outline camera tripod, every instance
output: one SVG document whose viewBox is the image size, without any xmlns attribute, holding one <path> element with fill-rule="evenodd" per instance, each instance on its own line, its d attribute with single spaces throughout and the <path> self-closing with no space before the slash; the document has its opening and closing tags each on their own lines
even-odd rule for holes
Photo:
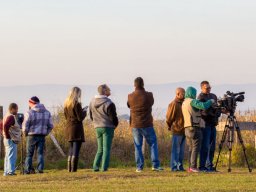
<svg viewBox="0 0 256 192">
<path fill-rule="evenodd" d="M 243 150 L 244 155 L 249 172 L 252 172 L 252 170 L 250 167 L 246 153 L 246 148 L 243 141 L 241 131 L 238 125 L 238 123 L 234 114 L 230 114 L 227 119 L 224 130 L 221 142 L 219 146 L 219 152 L 218 157 L 216 163 L 215 169 L 217 169 L 221 152 L 224 144 L 227 138 L 227 144 L 229 151 L 229 157 L 228 168 L 228 172 L 230 172 L 232 171 L 231 167 L 232 159 L 231 160 L 232 152 L 232 147 L 234 140 L 234 134 L 236 130 L 238 138 Z"/>
<path fill-rule="evenodd" d="M 20 170 L 20 174 L 23 175 L 25 174 L 25 169 L 24 154 L 24 148 L 23 139 L 23 135 L 21 135 L 21 153 L 20 162 L 17 166 L 15 170 L 21 169 Z"/>
</svg>

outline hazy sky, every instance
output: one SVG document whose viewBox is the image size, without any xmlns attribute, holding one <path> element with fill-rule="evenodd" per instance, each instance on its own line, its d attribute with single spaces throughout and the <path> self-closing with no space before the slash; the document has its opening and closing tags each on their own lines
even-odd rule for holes
<svg viewBox="0 0 256 192">
<path fill-rule="evenodd" d="M 210 80 L 213 84 L 230 83 L 256 83 L 256 0 L 250 0 L 125 0 L 21 0 L 0 0 L 0 86 L 36 84 L 95 84 L 103 82 L 118 84 L 128 84 L 132 82 L 134 77 L 139 75 L 144 77 L 147 83 L 153 84 L 186 81 L 200 81 L 204 79 Z"/>
</svg>

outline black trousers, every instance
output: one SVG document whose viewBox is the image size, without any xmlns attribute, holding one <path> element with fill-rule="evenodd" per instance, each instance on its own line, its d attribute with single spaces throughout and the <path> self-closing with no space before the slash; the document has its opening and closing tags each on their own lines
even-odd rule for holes
<svg viewBox="0 0 256 192">
<path fill-rule="evenodd" d="M 72 142 L 68 142 L 70 143 L 69 150 L 69 156 L 79 157 L 80 150 L 82 145 L 82 142 L 80 141 L 76 141 Z"/>
</svg>

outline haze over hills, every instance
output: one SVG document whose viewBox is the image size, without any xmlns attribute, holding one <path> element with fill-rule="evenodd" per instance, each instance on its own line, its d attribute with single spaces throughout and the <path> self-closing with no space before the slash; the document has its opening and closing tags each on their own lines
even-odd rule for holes
<svg viewBox="0 0 256 192">
<path fill-rule="evenodd" d="M 29 98 L 35 95 L 39 97 L 42 103 L 43 103 L 52 111 L 54 111 L 56 106 L 61 106 L 64 102 L 69 90 L 71 89 L 72 85 L 56 85 L 38 85 L 20 86 L 0 87 L 0 105 L 4 106 L 5 112 L 7 108 L 9 103 L 14 102 L 18 103 L 20 107 L 20 112 L 24 112 L 28 109 L 27 103 Z M 182 87 L 195 86 L 200 92 L 199 83 L 193 82 L 178 82 L 176 83 L 161 84 L 151 85 L 146 85 L 146 90 L 153 92 L 155 98 L 154 113 L 155 117 L 164 117 L 167 107 L 169 103 L 173 98 L 176 87 Z M 256 84 L 224 84 L 220 85 L 212 85 L 212 92 L 217 94 L 218 97 L 222 97 L 227 90 L 235 92 L 246 91 L 246 98 L 244 103 L 239 103 L 238 108 L 241 110 L 256 109 L 256 104 L 255 100 L 256 96 Z M 130 113 L 126 105 L 128 92 L 129 93 L 133 91 L 133 85 L 110 85 L 112 92 L 111 98 L 115 102 L 118 109 L 118 114 L 121 115 Z M 78 86 L 83 89 L 83 105 L 88 105 L 91 99 L 97 92 L 97 86 L 91 85 L 82 85 Z"/>
</svg>

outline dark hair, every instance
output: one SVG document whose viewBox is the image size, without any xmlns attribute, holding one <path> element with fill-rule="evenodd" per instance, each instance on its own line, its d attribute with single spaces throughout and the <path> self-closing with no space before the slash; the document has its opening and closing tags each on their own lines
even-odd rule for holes
<svg viewBox="0 0 256 192">
<path fill-rule="evenodd" d="M 209 85 L 209 82 L 207 81 L 202 81 L 201 83 L 201 87 L 204 85 Z"/>
<path fill-rule="evenodd" d="M 141 77 L 137 77 L 134 82 L 134 86 L 137 88 L 144 88 L 144 81 Z"/>
<path fill-rule="evenodd" d="M 9 106 L 9 111 L 14 110 L 12 109 L 17 109 L 18 107 L 19 106 L 15 103 L 11 103 Z"/>
</svg>

